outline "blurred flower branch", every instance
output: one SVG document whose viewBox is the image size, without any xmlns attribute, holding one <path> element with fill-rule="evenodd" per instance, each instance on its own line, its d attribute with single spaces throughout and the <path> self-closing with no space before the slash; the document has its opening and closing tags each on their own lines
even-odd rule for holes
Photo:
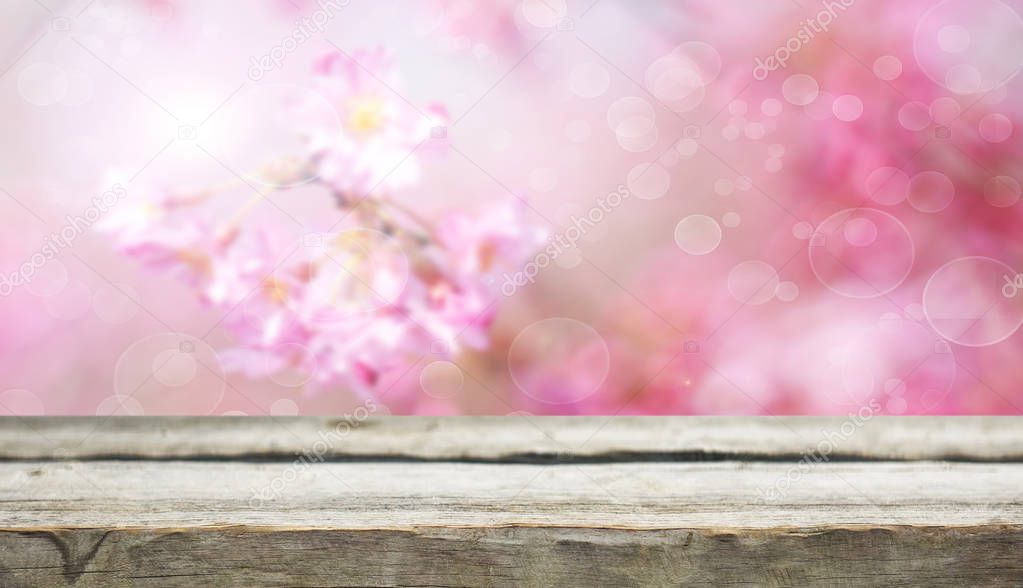
<svg viewBox="0 0 1023 588">
<path fill-rule="evenodd" d="M 432 104 L 424 114 L 394 94 L 398 75 L 386 52 L 375 50 L 348 55 L 334 51 L 316 62 L 312 84 L 317 93 L 285 105 L 308 149 L 304 158 L 278 160 L 259 169 L 259 188 L 242 180 L 191 192 L 151 186 L 111 214 L 102 225 L 123 252 L 150 266 L 178 275 L 196 288 L 202 301 L 226 313 L 224 323 L 238 344 L 219 353 L 225 368 L 258 379 L 289 368 L 307 373 L 307 391 L 346 388 L 368 397 L 389 377 L 397 377 L 424 355 L 441 349 L 450 357 L 467 347 L 484 348 L 496 306 L 495 275 L 518 265 L 543 242 L 544 234 L 527 222 L 519 202 L 500 202 L 473 213 L 457 211 L 429 218 L 389 196 L 416 184 L 424 158 L 443 150 L 446 140 L 434 138 L 434 130 L 448 123 L 442 106 Z M 344 214 L 329 232 L 305 234 L 297 246 L 276 226 L 251 221 L 252 214 L 270 194 L 308 183 L 324 187 Z M 237 189 L 245 183 L 256 192 L 229 216 L 209 227 L 204 207 L 214 195 Z"/>
</svg>

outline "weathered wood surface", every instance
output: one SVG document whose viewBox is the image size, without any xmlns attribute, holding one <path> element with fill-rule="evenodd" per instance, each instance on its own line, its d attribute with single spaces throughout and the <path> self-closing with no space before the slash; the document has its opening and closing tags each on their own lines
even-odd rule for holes
<svg viewBox="0 0 1023 588">
<path fill-rule="evenodd" d="M 371 417 L 364 421 L 354 413 L 344 418 L 294 417 L 184 417 L 32 418 L 0 417 L 0 459 L 50 459 L 218 457 L 288 457 L 308 450 L 322 440 L 328 445 L 323 450 L 324 458 L 403 458 L 433 460 L 463 460 L 628 459 L 796 458 L 830 439 L 837 439 L 831 459 L 919 460 L 923 459 L 1023 461 L 1023 419 L 1008 417 L 875 417 L 853 427 L 854 433 L 846 436 L 842 429 L 854 420 L 841 417 L 531 417 Z"/>
<path fill-rule="evenodd" d="M 845 419 L 370 419 L 341 435 L 334 419 L 0 419 L 0 586 L 519 586 L 750 585 L 759 586 L 856 585 L 1023 586 L 1023 419 L 872 419 L 845 437 L 841 432 Z"/>
</svg>

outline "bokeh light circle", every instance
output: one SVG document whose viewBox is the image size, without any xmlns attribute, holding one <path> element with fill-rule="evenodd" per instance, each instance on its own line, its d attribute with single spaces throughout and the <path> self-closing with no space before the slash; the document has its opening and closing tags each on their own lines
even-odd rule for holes
<svg viewBox="0 0 1023 588">
<path fill-rule="evenodd" d="M 935 83 L 958 94 L 986 92 L 1001 86 L 1014 77 L 1023 67 L 1023 19 L 1017 11 L 1000 0 L 944 0 L 928 10 L 917 22 L 913 43 L 915 57 L 922 71 Z"/>
<path fill-rule="evenodd" d="M 194 380 L 199 369 L 198 363 L 191 353 L 183 352 L 177 349 L 167 349 L 153 356 L 151 363 L 152 377 L 158 382 L 168 388 L 177 388 L 185 385 Z"/>
<path fill-rule="evenodd" d="M 530 325 L 518 334 L 509 348 L 508 357 L 509 372 L 514 383 L 527 396 L 544 404 L 567 404 L 581 401 L 597 392 L 604 382 L 610 369 L 610 353 L 606 341 L 592 326 L 572 318 L 557 317 L 540 320 Z"/>
<path fill-rule="evenodd" d="M 873 65 L 873 72 L 880 80 L 891 81 L 897 79 L 901 74 L 903 70 L 903 64 L 897 57 L 890 55 L 886 55 L 878 58 Z"/>
<path fill-rule="evenodd" d="M 910 102 L 903 105 L 898 112 L 898 119 L 901 126 L 907 130 L 914 131 L 919 131 L 924 129 L 930 125 L 932 121 L 930 109 L 927 105 L 920 102 Z"/>
<path fill-rule="evenodd" d="M 670 175 L 664 167 L 657 163 L 641 163 L 630 170 L 627 177 L 627 185 L 630 192 L 641 199 L 651 200 L 660 198 L 666 194 L 670 186 Z"/>
<path fill-rule="evenodd" d="M 814 102 L 818 97 L 820 90 L 817 80 L 811 76 L 804 74 L 795 74 L 790 76 L 783 82 L 782 89 L 783 96 L 789 103 L 799 106 L 805 106 Z"/>
<path fill-rule="evenodd" d="M 142 406 L 146 414 L 211 414 L 223 398 L 226 381 L 217 355 L 213 348 L 203 341 L 183 333 L 161 333 L 143 339 L 129 346 L 121 355 L 114 369 L 114 392 L 116 396 L 134 399 Z"/>
<path fill-rule="evenodd" d="M 772 98 L 767 98 L 761 104 L 761 111 L 765 116 L 772 117 L 779 116 L 783 110 L 783 104 L 779 100 Z"/>
<path fill-rule="evenodd" d="M 1023 194 L 1020 183 L 1015 179 L 1009 176 L 996 176 L 986 183 L 984 189 L 984 195 L 987 202 L 993 206 L 998 207 L 1009 207 L 1015 205 L 1020 199 Z"/>
<path fill-rule="evenodd" d="M 810 238 L 809 257 L 811 268 L 820 282 L 836 293 L 852 298 L 870 298 L 884 295 L 899 286 L 909 274 L 915 259 L 915 248 L 908 230 L 896 217 L 882 211 L 866 208 L 856 208 L 839 211 L 821 223 Z"/>
<path fill-rule="evenodd" d="M 1007 140 L 1012 136 L 1013 130 L 1013 122 L 1003 114 L 993 113 L 983 117 L 979 123 L 979 135 L 986 141 L 992 143 L 1001 143 Z"/>
<path fill-rule="evenodd" d="M 1005 340 L 1019 329 L 1023 322 L 1023 282 L 1017 278 L 1018 272 L 1003 262 L 988 257 L 972 256 L 957 259 L 947 263 L 933 273 L 925 286 L 923 294 L 923 307 L 925 316 L 933 328 L 946 339 L 963 346 L 978 347 L 992 345 Z"/>
<path fill-rule="evenodd" d="M 145 414 L 145 409 L 137 399 L 126 396 L 116 394 L 105 398 L 98 403 L 95 412 L 96 416 L 140 416 Z"/>
<path fill-rule="evenodd" d="M 731 179 L 725 178 L 721 178 L 716 181 L 714 187 L 715 193 L 722 196 L 727 196 L 733 194 L 735 190 L 735 184 Z"/>
<path fill-rule="evenodd" d="M 790 281 L 778 283 L 775 294 L 778 299 L 785 302 L 789 302 L 795 300 L 799 294 L 799 289 L 798 285 Z"/>
<path fill-rule="evenodd" d="M 891 167 L 882 167 L 877 169 L 869 175 L 866 181 L 866 190 L 871 199 L 880 204 L 889 205 L 895 205 L 900 203 L 908 197 L 910 180 L 909 175 L 897 168 Z"/>
<path fill-rule="evenodd" d="M 462 392 L 464 385 L 464 375 L 461 369 L 453 363 L 448 361 L 433 361 L 421 370 L 419 379 L 422 390 L 430 397 L 447 400 L 456 397 Z"/>
<path fill-rule="evenodd" d="M 647 101 L 639 97 L 631 96 L 622 98 L 612 103 L 607 112 L 607 121 L 609 126 L 614 133 L 618 144 L 624 149 L 631 152 L 642 152 L 651 148 L 656 142 L 658 135 L 655 112 L 653 106 Z"/>
<path fill-rule="evenodd" d="M 727 281 L 728 290 L 734 299 L 743 304 L 757 305 L 766 303 L 774 297 L 779 284 L 779 277 L 774 267 L 764 261 L 752 260 L 737 264 L 729 273 Z"/>
<path fill-rule="evenodd" d="M 36 268 L 25 288 L 32 294 L 42 298 L 53 296 L 61 292 L 69 284 L 69 273 L 66 266 L 58 259 L 51 259 L 41 266 Z"/>
<path fill-rule="evenodd" d="M 965 27 L 958 25 L 947 25 L 938 30 L 938 44 L 942 51 L 949 53 L 961 53 L 965 51 L 969 48 L 971 40 L 971 36 L 969 32 Z"/>
<path fill-rule="evenodd" d="M 607 122 L 612 131 L 619 134 L 634 132 L 638 129 L 643 129 L 643 125 L 636 125 L 635 121 L 643 121 L 648 128 L 654 126 L 655 114 L 653 106 L 646 100 L 633 96 L 629 96 L 618 99 L 609 106 L 607 113 Z"/>
<path fill-rule="evenodd" d="M 847 242 L 857 247 L 868 247 L 874 243 L 877 239 L 878 233 L 878 227 L 872 220 L 864 218 L 855 218 L 848 221 L 843 227 L 842 235 Z"/>
<path fill-rule="evenodd" d="M 925 171 L 917 174 L 910 180 L 908 200 L 913 207 L 921 212 L 930 213 L 940 212 L 949 206 L 955 197 L 956 191 L 954 184 L 944 173 L 936 171 Z"/>
<path fill-rule="evenodd" d="M 813 234 L 814 230 L 813 225 L 805 221 L 801 221 L 792 226 L 792 233 L 795 238 L 801 240 L 809 240 Z"/>
<path fill-rule="evenodd" d="M 272 403 L 269 409 L 269 415 L 277 417 L 288 417 L 300 415 L 300 410 L 298 405 L 292 398 L 280 398 Z"/>
<path fill-rule="evenodd" d="M 18 91 L 24 100 L 36 106 L 49 106 L 57 103 L 64 99 L 67 94 L 69 83 L 67 74 L 60 66 L 50 63 L 41 62 L 28 65 L 21 69 L 18 75 Z"/>
<path fill-rule="evenodd" d="M 42 401 L 37 395 L 30 391 L 25 389 L 10 389 L 0 393 L 0 416 L 39 416 L 45 414 L 45 407 Z"/>
<path fill-rule="evenodd" d="M 561 20 L 567 16 L 568 10 L 565 0 L 523 0 L 521 7 L 522 15 L 529 24 L 542 29 L 555 27 Z"/>
<path fill-rule="evenodd" d="M 699 150 L 699 143 L 693 139 L 687 138 L 679 141 L 675 146 L 676 152 L 684 159 L 692 158 Z"/>
<path fill-rule="evenodd" d="M 688 216 L 677 224 L 674 235 L 675 242 L 681 250 L 691 255 L 705 255 L 714 251 L 722 241 L 722 231 L 718 223 L 711 217 L 704 215 L 697 214 Z"/>
<path fill-rule="evenodd" d="M 843 95 L 837 97 L 832 105 L 833 112 L 836 118 L 845 122 L 851 122 L 860 118 L 863 113 L 864 107 L 862 100 L 858 97 L 854 95 Z"/>
<path fill-rule="evenodd" d="M 697 41 L 689 41 L 679 45 L 650 64 L 645 73 L 645 84 L 647 89 L 662 103 L 675 112 L 688 112 L 697 107 L 704 99 L 706 86 L 713 82 L 720 74 L 722 62 L 719 53 L 709 44 Z"/>
</svg>

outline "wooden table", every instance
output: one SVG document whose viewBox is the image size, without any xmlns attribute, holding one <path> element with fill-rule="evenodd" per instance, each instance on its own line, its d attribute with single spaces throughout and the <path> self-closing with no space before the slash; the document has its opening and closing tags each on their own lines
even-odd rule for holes
<svg viewBox="0 0 1023 588">
<path fill-rule="evenodd" d="M 491 418 L 0 418 L 0 586 L 415 586 L 854 585 L 1023 585 L 1023 420 L 1012 418 L 558 418 L 519 417 Z"/>
</svg>

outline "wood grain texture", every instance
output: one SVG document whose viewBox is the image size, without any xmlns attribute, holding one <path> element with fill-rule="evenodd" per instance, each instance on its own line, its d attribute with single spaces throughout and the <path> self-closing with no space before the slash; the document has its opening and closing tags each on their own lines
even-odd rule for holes
<svg viewBox="0 0 1023 588">
<path fill-rule="evenodd" d="M 830 455 L 832 459 L 1023 461 L 1023 421 L 1014 417 L 874 417 L 855 427 L 854 435 L 842 436 L 842 428 L 852 420 L 841 417 L 372 417 L 362 421 L 353 414 L 345 418 L 295 417 L 160 417 L 36 418 L 0 417 L 0 459 L 42 459 L 242 457 L 287 458 L 325 441 L 324 458 L 405 458 L 437 460 L 594 459 L 641 459 L 758 458 L 796 458 L 830 438 L 842 437 Z"/>
<path fill-rule="evenodd" d="M 864 463 L 820 464 L 801 472 L 792 464 L 743 462 L 571 464 L 557 465 L 448 463 L 325 463 L 306 466 L 284 463 L 99 461 L 58 463 L 28 462 L 0 464 L 1 520 L 18 526 L 111 528 L 121 526 L 172 528 L 208 525 L 274 526 L 287 511 L 286 523 L 300 528 L 369 529 L 439 525 L 460 527 L 526 525 L 651 529 L 819 527 L 830 525 L 925 526 L 939 522 L 949 526 L 1023 525 L 1023 467 L 1014 464 Z"/>
<path fill-rule="evenodd" d="M 1023 585 L 1023 463 L 1019 460 L 1022 419 L 874 419 L 839 437 L 845 419 L 434 419 L 430 418 L 370 419 L 341 436 L 333 419 L 146 419 L 0 419 L 0 586 L 714 586 L 731 585 L 774 586 L 990 586 Z"/>
<path fill-rule="evenodd" d="M 786 530 L 775 532 L 677 530 L 651 531 L 557 528 L 426 528 L 351 532 L 215 527 L 201 533 L 178 530 L 56 531 L 0 532 L 0 547 L 5 555 L 4 587 L 97 586 L 107 587 L 284 586 L 617 586 L 1008 586 L 1019 585 L 1023 574 L 1018 548 L 1023 540 L 1018 529 L 984 528 L 948 529 L 833 529 L 814 531 Z"/>
</svg>

